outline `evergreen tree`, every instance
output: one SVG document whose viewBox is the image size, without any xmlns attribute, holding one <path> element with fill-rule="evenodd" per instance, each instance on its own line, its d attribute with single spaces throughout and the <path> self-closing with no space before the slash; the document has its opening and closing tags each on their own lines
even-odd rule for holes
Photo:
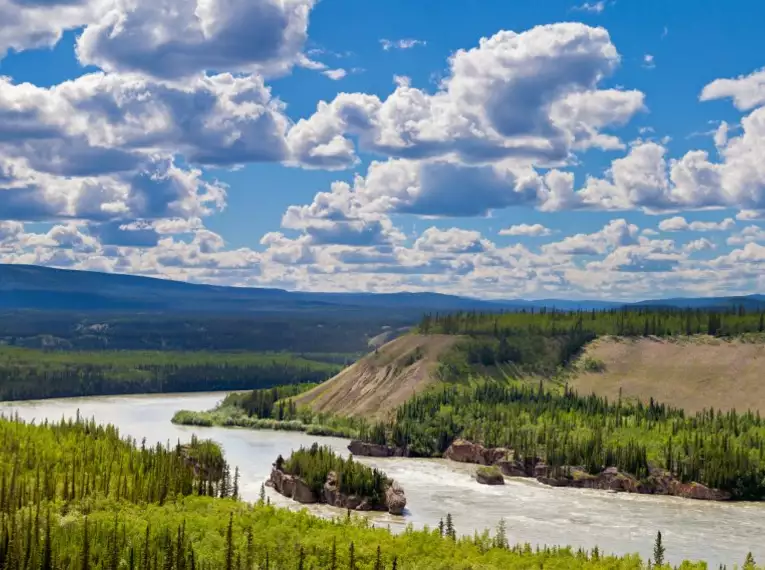
<svg viewBox="0 0 765 570">
<path fill-rule="evenodd" d="M 662 535 L 660 531 L 657 534 L 655 542 L 653 551 L 654 555 L 654 561 L 657 566 L 660 566 L 664 564 L 665 548 L 663 544 Z"/>
<path fill-rule="evenodd" d="M 375 564 L 374 569 L 375 570 L 383 570 L 381 551 L 379 544 L 377 547 Z"/>
<path fill-rule="evenodd" d="M 753 556 L 751 552 L 749 552 L 746 557 L 743 567 L 744 570 L 755 570 L 756 566 L 756 563 Z"/>
<path fill-rule="evenodd" d="M 259 504 L 261 505 L 265 504 L 266 497 L 265 484 L 261 484 L 261 486 L 259 496 Z"/>
<path fill-rule="evenodd" d="M 506 522 L 504 518 L 501 518 L 497 526 L 496 533 L 494 540 L 494 545 L 496 548 L 500 548 L 504 549 L 508 547 L 508 543 L 506 526 Z"/>
<path fill-rule="evenodd" d="M 233 570 L 233 557 L 234 553 L 233 542 L 233 512 L 229 517 L 229 521 L 226 534 L 226 545 L 225 566 L 226 570 Z"/>
<path fill-rule="evenodd" d="M 239 499 L 239 482 L 240 476 L 239 469 L 238 465 L 235 469 L 235 473 L 233 482 L 232 495 L 233 500 Z"/>
<path fill-rule="evenodd" d="M 81 562 L 80 566 L 81 570 L 89 570 L 90 566 L 90 542 L 88 534 L 88 517 L 84 516 L 84 522 L 82 543 L 81 554 Z"/>
<path fill-rule="evenodd" d="M 446 535 L 449 539 L 456 540 L 456 532 L 453 523 L 452 515 L 449 513 L 447 513 L 445 529 Z"/>
<path fill-rule="evenodd" d="M 46 518 L 45 539 L 40 569 L 43 570 L 53 570 L 52 559 L 51 530 L 51 513 L 49 507 Z"/>
</svg>

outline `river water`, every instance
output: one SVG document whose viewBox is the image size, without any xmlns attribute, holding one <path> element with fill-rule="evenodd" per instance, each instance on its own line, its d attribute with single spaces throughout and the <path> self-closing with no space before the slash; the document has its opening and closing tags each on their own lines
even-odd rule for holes
<svg viewBox="0 0 765 570">
<path fill-rule="evenodd" d="M 507 480 L 506 486 L 492 487 L 477 484 L 472 477 L 475 467 L 441 460 L 360 458 L 364 463 L 381 468 L 404 487 L 408 502 L 407 516 L 374 515 L 375 525 L 390 525 L 395 532 L 411 522 L 417 528 L 427 525 L 434 526 L 450 512 L 458 532 L 470 533 L 496 527 L 500 519 L 505 518 L 509 541 L 591 548 L 597 545 L 605 552 L 618 554 L 637 553 L 649 558 L 657 529 L 662 532 L 669 562 L 676 563 L 683 559 L 706 560 L 713 569 L 720 564 L 741 564 L 750 550 L 757 561 L 765 561 L 765 504 L 729 504 L 549 487 L 524 479 Z M 177 409 L 205 410 L 212 408 L 224 395 L 220 393 L 101 397 L 5 403 L 0 403 L 0 414 L 16 413 L 25 420 L 57 420 L 77 414 L 117 426 L 121 433 L 152 444 L 188 440 L 193 433 L 220 442 L 230 465 L 239 467 L 241 495 L 247 500 L 256 500 L 277 455 L 317 441 L 347 455 L 347 440 L 310 436 L 301 433 L 176 426 L 169 421 Z M 290 501 L 270 491 L 271 500 L 282 506 L 299 508 Z M 336 514 L 332 508 L 315 506 L 310 508 L 321 515 Z"/>
</svg>

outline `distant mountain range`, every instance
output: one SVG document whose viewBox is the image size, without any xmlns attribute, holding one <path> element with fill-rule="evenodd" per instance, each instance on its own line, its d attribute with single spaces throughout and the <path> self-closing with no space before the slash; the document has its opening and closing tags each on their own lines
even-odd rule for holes
<svg viewBox="0 0 765 570">
<path fill-rule="evenodd" d="M 580 309 L 603 309 L 627 306 L 650 306 L 707 308 L 745 305 L 752 308 L 765 307 L 765 294 L 740 297 L 682 298 L 651 300 L 629 303 L 588 300 L 485 300 L 435 293 L 330 293 L 296 292 L 270 288 L 247 288 L 204 285 L 136 276 L 56 269 L 37 266 L 0 264 L 0 310 L 32 309 L 37 310 L 90 312 L 95 311 L 122 312 L 206 312 L 221 313 L 326 312 L 393 309 L 397 311 L 414 310 L 420 312 L 466 310 L 492 311 L 552 307 L 565 310 Z"/>
</svg>

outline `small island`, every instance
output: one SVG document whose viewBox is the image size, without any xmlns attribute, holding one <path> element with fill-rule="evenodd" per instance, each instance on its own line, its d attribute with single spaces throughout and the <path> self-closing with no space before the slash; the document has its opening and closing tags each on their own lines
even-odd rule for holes
<svg viewBox="0 0 765 570">
<path fill-rule="evenodd" d="M 402 515 L 406 504 L 406 500 L 403 489 L 381 471 L 354 461 L 352 457 L 344 459 L 336 454 L 328 447 L 315 444 L 309 448 L 301 448 L 295 452 L 286 460 L 280 455 L 275 462 L 269 479 L 266 484 L 285 496 L 304 504 L 322 503 L 345 509 L 363 511 L 386 511 L 394 515 Z"/>
</svg>

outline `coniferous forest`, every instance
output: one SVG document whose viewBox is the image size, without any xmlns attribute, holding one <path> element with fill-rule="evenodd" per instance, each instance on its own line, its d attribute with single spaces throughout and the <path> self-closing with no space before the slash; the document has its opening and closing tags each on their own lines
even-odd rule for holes
<svg viewBox="0 0 765 570">
<path fill-rule="evenodd" d="M 255 353 L 125 351 L 101 351 L 79 352 L 47 351 L 5 346 L 0 348 L 0 400 L 16 400 L 95 395 L 230 390 L 244 390 L 292 384 L 321 382 L 336 373 L 341 368 L 338 364 L 287 353 Z"/>
<path fill-rule="evenodd" d="M 608 467 L 616 467 L 639 478 L 645 477 L 651 467 L 665 468 L 683 482 L 696 482 L 732 493 L 734 499 L 765 500 L 765 422 L 758 413 L 741 413 L 709 410 L 690 416 L 679 410 L 651 401 L 647 404 L 609 400 L 594 395 L 581 396 L 566 388 L 560 390 L 494 381 L 483 381 L 469 385 L 449 385 L 417 395 L 398 409 L 395 419 L 388 423 L 379 423 L 361 434 L 369 442 L 405 447 L 413 454 L 427 457 L 441 455 L 457 437 L 491 446 L 514 450 L 516 458 L 531 462 L 541 457 L 553 470 L 571 466 L 582 466 L 592 475 Z"/>
<path fill-rule="evenodd" d="M 189 444 L 151 446 L 120 437 L 116 429 L 80 419 L 35 425 L 3 417 L 0 422 L 0 568 L 12 570 L 94 570 L 98 569 L 181 570 L 349 569 L 354 570 L 413 569 L 515 569 L 528 568 L 600 570 L 640 570 L 648 566 L 636 556 L 614 557 L 599 552 L 560 547 L 535 549 L 528 545 L 511 546 L 502 522 L 496 530 L 461 538 L 450 517 L 436 529 L 408 530 L 399 535 L 373 525 L 363 517 L 340 516 L 334 519 L 319 519 L 307 513 L 275 508 L 265 496 L 254 505 L 239 501 L 239 473 L 230 469 L 215 443 L 193 439 Z M 683 563 L 683 570 L 701 570 L 702 564 Z M 662 558 L 671 545 L 660 544 Z"/>
</svg>

